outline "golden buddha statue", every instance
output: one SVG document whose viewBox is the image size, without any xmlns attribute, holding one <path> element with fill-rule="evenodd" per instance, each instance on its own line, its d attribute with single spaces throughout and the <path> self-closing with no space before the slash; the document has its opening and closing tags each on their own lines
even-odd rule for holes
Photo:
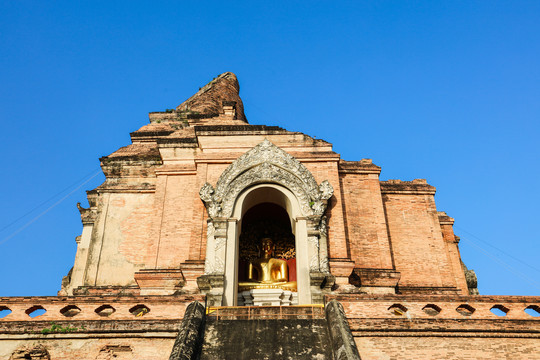
<svg viewBox="0 0 540 360">
<path fill-rule="evenodd" d="M 249 262 L 247 275 L 248 281 L 238 283 L 240 292 L 253 289 L 282 289 L 297 292 L 297 285 L 296 281 L 288 282 L 288 266 L 285 260 L 273 258 L 271 257 L 274 251 L 274 246 L 273 241 L 269 238 L 265 238 L 261 240 L 261 247 L 262 257 L 258 259 Z"/>
</svg>

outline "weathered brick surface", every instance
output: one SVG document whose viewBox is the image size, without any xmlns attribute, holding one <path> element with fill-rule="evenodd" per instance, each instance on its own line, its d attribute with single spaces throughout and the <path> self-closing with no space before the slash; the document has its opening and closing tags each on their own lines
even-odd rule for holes
<svg viewBox="0 0 540 360">
<path fill-rule="evenodd" d="M 238 94 L 240 87 L 237 78 L 233 73 L 227 72 L 216 77 L 209 83 L 203 87 L 194 95 L 175 108 L 179 112 L 192 112 L 198 114 L 218 115 L 224 113 L 224 102 L 234 102 L 237 115 L 235 117 L 245 121 L 245 117 L 243 109 L 243 104 Z"/>
<path fill-rule="evenodd" d="M 147 251 L 151 221 L 146 215 L 150 212 L 153 201 L 153 195 L 145 193 L 106 193 L 100 196 L 101 208 L 96 225 L 93 232 L 90 248 L 88 269 L 86 273 L 85 284 L 91 286 L 115 285 L 119 286 L 134 285 L 133 273 L 144 264 L 143 259 Z M 136 227 L 132 227 L 136 221 Z"/>
<path fill-rule="evenodd" d="M 191 221 L 187 224 L 190 229 L 190 244 L 189 259 L 194 260 L 199 260 L 204 261 L 206 252 L 206 234 L 207 230 L 206 217 L 207 216 L 205 207 L 199 196 L 198 192 L 191 198 L 193 209 Z M 199 163 L 197 166 L 196 184 L 194 189 L 200 189 L 207 180 L 208 163 Z"/>
<path fill-rule="evenodd" d="M 351 259 L 355 262 L 356 266 L 361 268 L 392 269 L 393 265 L 390 243 L 388 237 L 379 181 L 377 174 L 366 174 L 344 173 L 341 177 L 342 191 L 347 232 L 351 254 Z"/>
<path fill-rule="evenodd" d="M 449 257 L 452 270 L 457 287 L 461 290 L 461 294 L 466 295 L 468 294 L 468 289 L 466 279 L 464 276 L 458 244 L 460 239 L 455 236 L 453 229 L 453 224 L 454 220 L 448 216 L 443 212 L 439 212 L 439 220 L 444 240 L 446 245 L 446 249 Z"/>
<path fill-rule="evenodd" d="M 495 359 L 522 360 L 531 360 L 540 359 L 539 338 L 510 338 L 496 339 L 488 337 L 479 337 L 475 335 L 453 337 L 434 334 L 430 336 L 414 337 L 397 335 L 397 336 L 376 337 L 368 336 L 355 338 L 362 360 L 382 360 L 393 359 L 398 360 L 402 359 L 411 360 L 439 359 L 443 360 L 491 360 Z"/>
<path fill-rule="evenodd" d="M 146 263 L 149 249 L 152 249 L 152 241 L 155 237 L 156 224 L 157 220 L 154 203 L 155 196 L 151 195 L 144 195 L 143 201 L 133 206 L 132 211 L 121 223 L 120 228 L 124 239 L 119 244 L 118 252 L 124 255 L 129 262 L 137 265 L 137 267 L 143 267 Z"/>
<path fill-rule="evenodd" d="M 163 204 L 163 213 L 160 230 L 158 256 L 156 263 L 158 268 L 172 268 L 177 267 L 182 262 L 188 259 L 190 247 L 189 241 L 191 237 L 191 230 L 188 225 L 193 217 L 193 198 L 198 196 L 198 191 L 195 187 L 196 179 L 195 174 L 191 175 L 172 175 L 168 176 L 166 181 L 165 200 Z"/>
<path fill-rule="evenodd" d="M 99 334 L 90 337 L 58 336 L 51 335 L 24 341 L 15 338 L 11 339 L 0 340 L 0 359 L 9 359 L 12 353 L 21 348 L 31 348 L 37 345 L 40 345 L 47 349 L 51 359 L 58 360 L 71 360 L 75 359 L 84 360 L 107 360 L 111 359 L 122 360 L 142 359 L 147 360 L 167 360 L 174 342 L 175 332 L 165 335 L 161 334 L 157 336 L 145 335 L 118 334 L 114 336 L 107 337 Z"/>
<path fill-rule="evenodd" d="M 446 246 L 443 238 L 433 197 L 431 194 L 414 194 L 388 193 L 383 195 L 383 199 L 389 235 L 391 243 L 396 270 L 401 272 L 400 288 L 406 291 L 408 287 L 428 287 L 453 288 L 457 286 Z"/>
<path fill-rule="evenodd" d="M 345 229 L 343 215 L 343 200 L 341 194 L 341 185 L 339 180 L 338 165 L 338 161 L 330 161 L 326 162 L 305 162 L 304 164 L 313 175 L 319 185 L 323 180 L 328 180 L 334 189 L 334 195 L 329 200 L 327 216 L 328 220 L 328 237 L 333 240 L 329 244 L 329 257 L 340 259 L 350 258 L 349 254 L 350 252 L 346 239 Z"/>
</svg>

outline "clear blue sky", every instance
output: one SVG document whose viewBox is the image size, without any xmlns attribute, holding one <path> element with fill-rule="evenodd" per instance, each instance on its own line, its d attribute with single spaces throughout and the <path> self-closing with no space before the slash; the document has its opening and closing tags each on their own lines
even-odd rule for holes
<svg viewBox="0 0 540 360">
<path fill-rule="evenodd" d="M 437 188 L 437 207 L 456 219 L 456 233 L 463 238 L 460 245 L 464 262 L 478 273 L 481 294 L 540 295 L 539 193 L 540 79 L 540 1 L 289 1 L 285 2 L 235 1 L 2 1 L 0 5 L 0 97 L 2 173 L 0 184 L 0 295 L 54 295 L 74 261 L 76 246 L 74 239 L 82 230 L 76 202 L 86 203 L 85 191 L 103 182 L 101 174 L 71 194 L 72 190 L 100 168 L 98 158 L 130 143 L 129 134 L 148 122 L 147 113 L 176 106 L 221 72 L 231 71 L 237 74 L 248 119 L 252 124 L 276 125 L 330 141 L 346 161 L 369 158 L 382 167 L 381 179 L 425 178 Z M 65 196 L 70 195 L 35 221 L 26 225 Z"/>
</svg>

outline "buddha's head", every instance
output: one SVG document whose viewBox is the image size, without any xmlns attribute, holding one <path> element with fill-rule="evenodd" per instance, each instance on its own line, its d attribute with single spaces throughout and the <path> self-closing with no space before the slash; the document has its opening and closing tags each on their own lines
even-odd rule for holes
<svg viewBox="0 0 540 360">
<path fill-rule="evenodd" d="M 265 258 L 269 258 L 271 257 L 274 250 L 274 246 L 273 241 L 269 238 L 263 238 L 261 241 L 261 247 L 262 257 Z"/>
</svg>

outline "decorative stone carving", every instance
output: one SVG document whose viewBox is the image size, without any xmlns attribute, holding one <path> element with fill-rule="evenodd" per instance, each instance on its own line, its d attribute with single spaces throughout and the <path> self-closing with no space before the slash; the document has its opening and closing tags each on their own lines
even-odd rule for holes
<svg viewBox="0 0 540 360">
<path fill-rule="evenodd" d="M 214 225 L 213 222 L 209 221 L 207 224 L 207 235 L 209 235 L 213 236 L 215 232 L 215 230 L 216 230 Z"/>
<path fill-rule="evenodd" d="M 326 180 L 325 180 L 320 184 L 319 188 L 320 194 L 321 199 L 326 200 L 328 200 L 333 194 L 333 188 L 330 183 Z"/>
<path fill-rule="evenodd" d="M 215 229 L 213 222 L 211 220 L 207 220 L 207 246 L 209 245 L 210 241 L 210 239 L 214 239 Z M 213 259 L 209 256 L 208 255 L 209 254 L 207 249 L 207 254 L 205 261 L 205 274 L 208 274 L 213 273 L 214 269 L 213 270 L 214 263 Z"/>
<path fill-rule="evenodd" d="M 327 236 L 327 218 L 326 216 L 322 216 L 319 226 L 320 235 L 323 236 Z"/>
<path fill-rule="evenodd" d="M 327 217 L 322 215 L 318 228 L 320 236 L 319 243 L 319 251 L 320 271 L 324 273 L 330 273 L 328 260 L 327 235 Z"/>
<path fill-rule="evenodd" d="M 315 236 L 308 236 L 308 241 L 310 244 L 312 248 L 312 254 L 310 260 L 310 270 L 311 272 L 320 270 L 319 251 L 319 239 Z"/>
<path fill-rule="evenodd" d="M 214 189 L 209 183 L 205 183 L 199 192 L 201 198 L 205 203 L 210 217 L 214 217 L 219 216 L 221 210 L 220 201 L 216 200 L 214 193 L 215 193 Z"/>
<path fill-rule="evenodd" d="M 309 189 L 315 190 L 317 187 L 315 180 L 307 168 L 292 156 L 265 139 L 265 140 L 241 156 L 225 170 L 218 181 L 216 188 L 217 196 L 222 199 L 230 183 L 237 177 L 248 169 L 264 163 L 272 163 L 294 174 L 306 184 Z"/>
<path fill-rule="evenodd" d="M 474 270 L 469 270 L 466 266 L 462 260 L 461 264 L 465 275 L 467 286 L 469 291 L 469 295 L 478 295 L 479 293 L 477 286 L 478 288 L 478 283 L 476 274 Z"/>
<path fill-rule="evenodd" d="M 216 238 L 216 244 L 215 248 L 217 252 L 218 251 L 225 246 L 226 242 L 226 238 L 218 237 L 220 238 Z"/>
<path fill-rule="evenodd" d="M 275 165 L 268 163 L 264 163 L 248 170 L 232 181 L 229 185 L 228 192 L 224 195 L 222 216 L 228 217 L 232 214 L 234 203 L 239 194 L 246 188 L 254 184 L 265 183 L 276 183 L 285 186 L 295 194 L 299 201 L 302 212 L 306 215 L 314 215 L 313 209 L 310 206 L 311 197 L 309 191 L 299 179 L 291 173 Z"/>
<path fill-rule="evenodd" d="M 330 273 L 328 259 L 326 255 L 326 257 L 322 257 L 321 255 L 320 262 L 320 270 L 324 273 Z"/>
<path fill-rule="evenodd" d="M 317 237 L 315 236 L 310 236 L 309 235 L 308 240 L 314 247 L 318 249 L 319 245 L 319 242 Z"/>
<path fill-rule="evenodd" d="M 82 207 L 80 202 L 77 202 L 77 207 L 80 213 L 81 219 L 83 225 L 92 224 L 94 223 L 97 217 L 97 212 L 96 208 L 91 207 L 87 208 Z"/>
<path fill-rule="evenodd" d="M 276 183 L 284 186 L 294 193 L 299 200 L 301 209 L 304 216 L 322 215 L 326 208 L 326 203 L 333 193 L 333 189 L 329 182 L 325 180 L 319 186 L 307 168 L 296 159 L 266 139 L 265 140 L 241 156 L 235 161 L 223 172 L 218 181 L 215 189 L 208 182 L 200 189 L 200 196 L 205 204 L 210 217 L 230 217 L 233 209 L 234 203 L 239 193 L 249 186 L 260 183 Z"/>
<path fill-rule="evenodd" d="M 209 201 L 214 201 L 214 190 L 213 188 L 209 183 L 205 183 L 199 192 L 200 198 L 206 203 L 211 202 Z"/>
<path fill-rule="evenodd" d="M 320 265 L 318 254 L 314 254 L 311 258 L 310 263 L 310 271 L 319 271 Z"/>
<path fill-rule="evenodd" d="M 223 259 L 218 255 L 216 255 L 215 260 L 213 273 L 217 274 L 221 274 L 224 273 L 225 268 L 225 264 Z"/>
<path fill-rule="evenodd" d="M 207 297 L 207 306 L 221 306 L 222 302 L 224 283 L 224 275 L 203 275 L 197 278 L 197 283 L 199 288 Z"/>
</svg>

